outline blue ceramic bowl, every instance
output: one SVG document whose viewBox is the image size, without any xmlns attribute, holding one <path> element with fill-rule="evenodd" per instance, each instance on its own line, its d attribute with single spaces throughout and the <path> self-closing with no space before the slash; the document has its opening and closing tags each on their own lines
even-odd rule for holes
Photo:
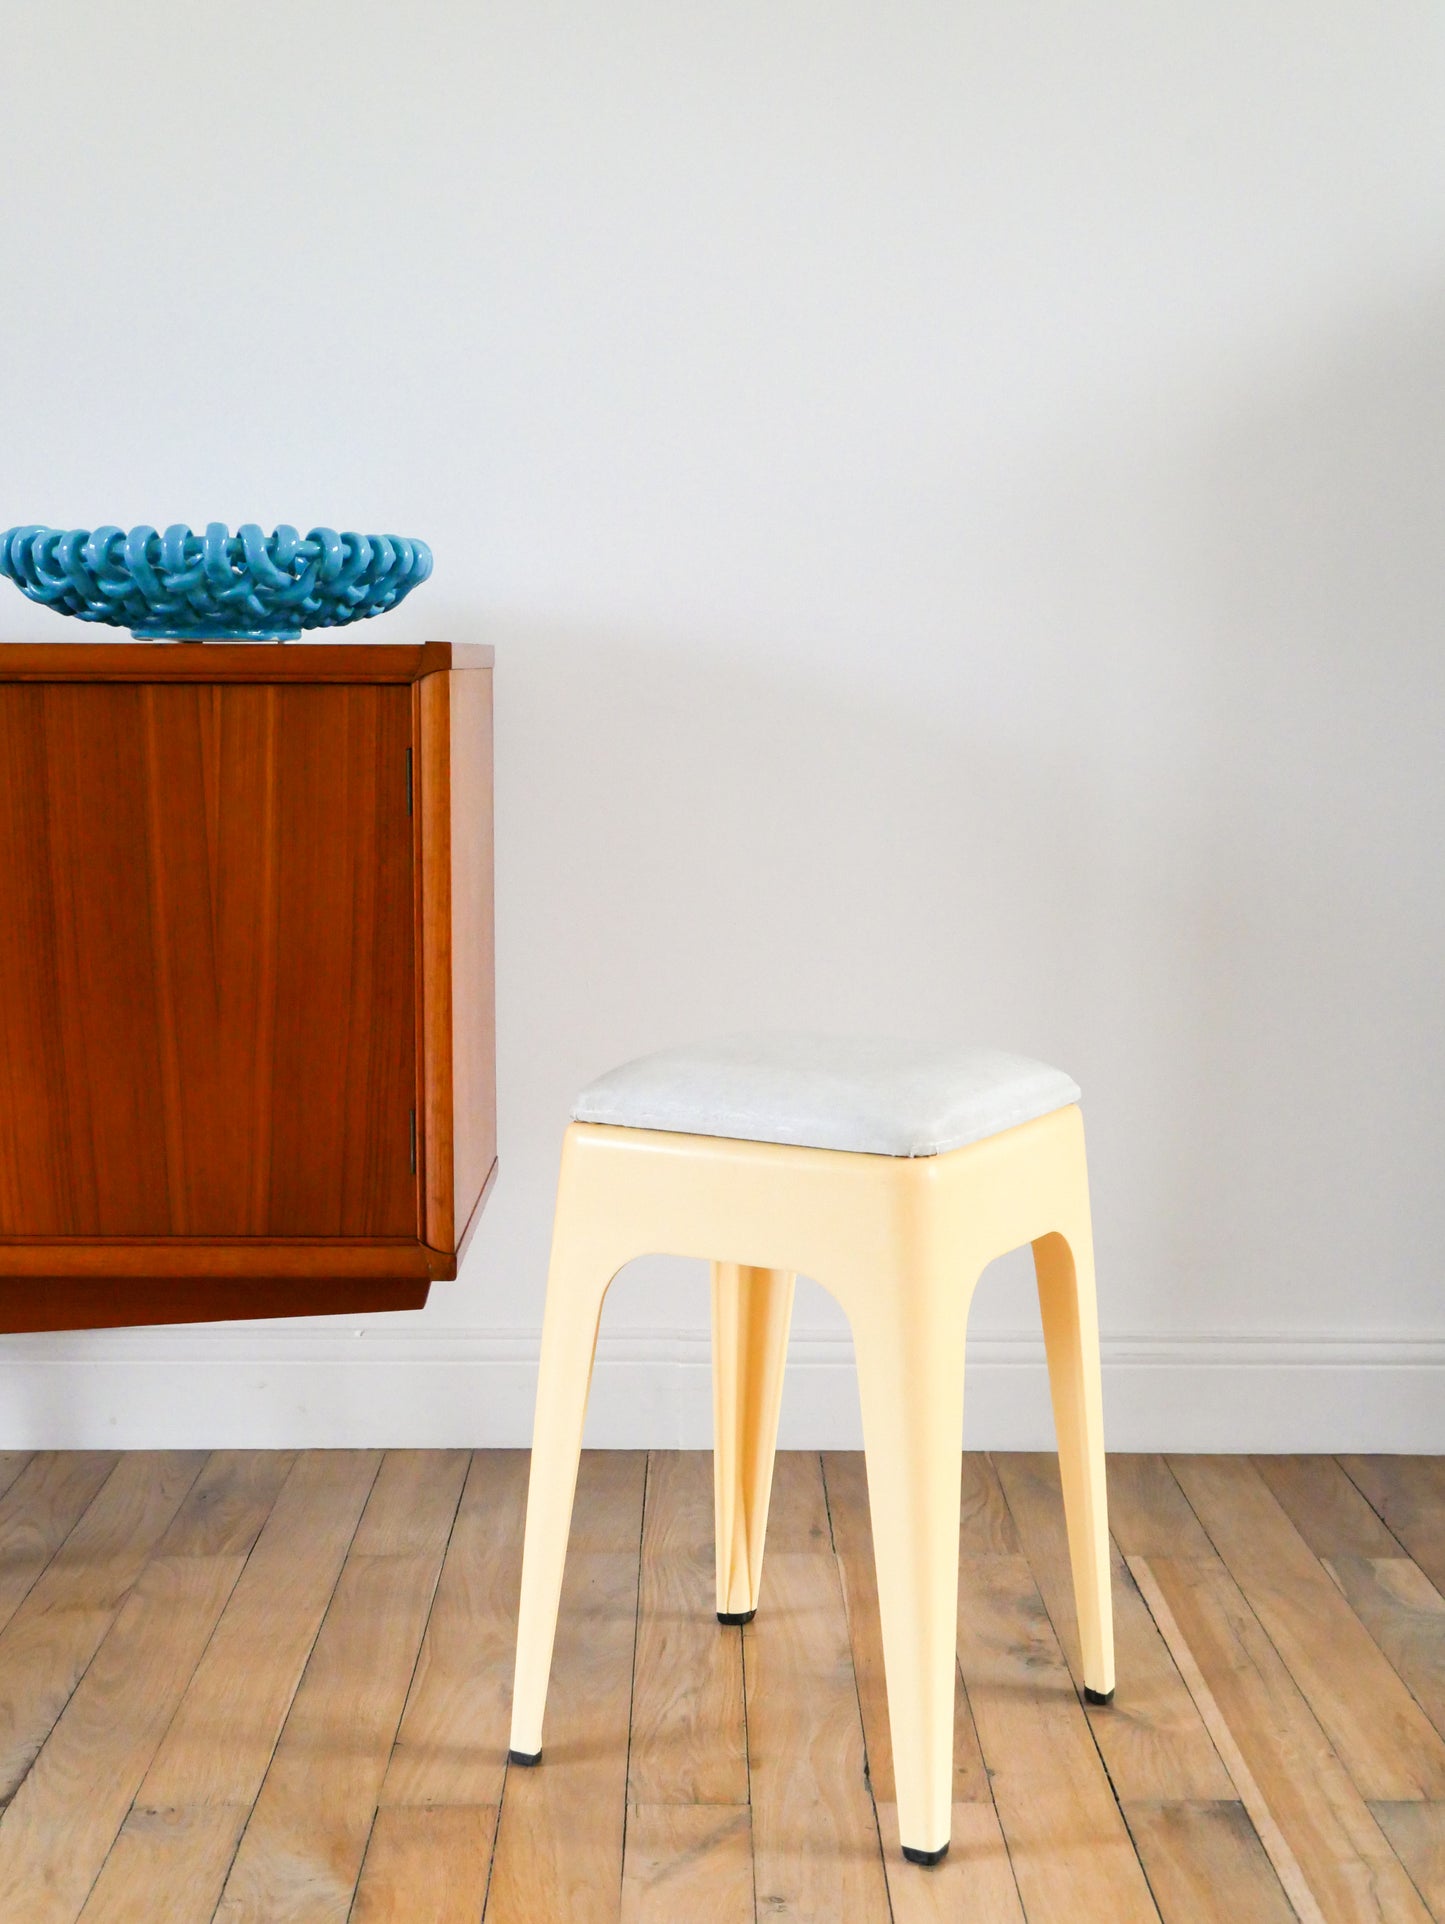
<svg viewBox="0 0 1445 1924">
<path fill-rule="evenodd" d="M 313 528 L 304 538 L 284 524 L 267 537 L 256 523 L 242 526 L 233 537 L 222 523 L 210 523 L 203 537 L 178 524 L 160 533 L 149 526 L 67 531 L 37 526 L 16 527 L 0 535 L 0 568 L 29 598 L 78 619 L 128 628 L 139 639 L 281 641 L 297 638 L 303 629 L 348 624 L 389 610 L 432 572 L 431 549 L 419 540 Z"/>
</svg>

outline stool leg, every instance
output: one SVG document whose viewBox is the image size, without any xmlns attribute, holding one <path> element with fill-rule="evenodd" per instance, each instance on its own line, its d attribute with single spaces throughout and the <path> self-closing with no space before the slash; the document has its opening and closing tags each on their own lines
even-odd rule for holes
<svg viewBox="0 0 1445 1924">
<path fill-rule="evenodd" d="M 1033 1247 L 1054 1416 L 1087 1700 L 1101 1704 L 1112 1699 L 1115 1683 L 1110 1561 L 1099 1342 L 1092 1244 L 1086 1207 L 1081 1222 L 1066 1235 L 1057 1232 L 1037 1240 Z"/>
<path fill-rule="evenodd" d="M 754 1615 L 758 1602 L 783 1379 L 795 1283 L 792 1272 L 714 1262 L 712 1269 L 716 1587 L 718 1617 L 724 1623 L 745 1623 Z"/>
<path fill-rule="evenodd" d="M 543 1719 L 591 1374 L 603 1299 L 618 1264 L 581 1231 L 587 1212 L 566 1207 L 560 1194 L 545 1305 L 524 1540 L 509 1761 L 530 1765 L 540 1761 Z"/>
<path fill-rule="evenodd" d="M 957 1627 L 965 1315 L 968 1291 L 955 1283 L 951 1289 L 877 1288 L 867 1314 L 853 1317 L 900 1836 L 906 1858 L 933 1864 L 945 1854 L 950 1839 Z"/>
</svg>

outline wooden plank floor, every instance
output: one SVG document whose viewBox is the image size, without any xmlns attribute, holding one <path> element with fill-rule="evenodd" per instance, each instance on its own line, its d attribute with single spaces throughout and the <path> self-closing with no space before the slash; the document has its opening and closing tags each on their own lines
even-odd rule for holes
<svg viewBox="0 0 1445 1924">
<path fill-rule="evenodd" d="M 505 1749 L 527 1460 L 520 1452 L 0 1454 L 0 1924 L 824 1924 L 1445 1924 L 1445 1459 L 1114 1457 L 1110 1466 L 1120 1687 L 1112 1707 L 1085 1706 L 1056 1466 L 1051 1456 L 964 1457 L 952 1853 L 933 1871 L 901 1861 L 863 1462 L 847 1454 L 779 1457 L 761 1612 L 742 1632 L 713 1619 L 711 1458 L 696 1454 L 587 1454 L 582 1465 L 541 1770 L 508 1770 Z"/>
</svg>

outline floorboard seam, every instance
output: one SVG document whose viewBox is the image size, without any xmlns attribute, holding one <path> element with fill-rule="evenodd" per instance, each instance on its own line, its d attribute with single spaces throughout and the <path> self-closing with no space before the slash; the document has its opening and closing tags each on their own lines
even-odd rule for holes
<svg viewBox="0 0 1445 1924">
<path fill-rule="evenodd" d="M 1328 1924 L 1296 1856 L 1274 1817 L 1258 1783 L 1182 1633 L 1145 1557 L 1126 1557 L 1128 1567 L 1231 1778 L 1248 1816 L 1302 1924 Z"/>
<path fill-rule="evenodd" d="M 292 1710 L 305 1678 L 350 1557 L 353 1545 L 385 1460 L 386 1451 L 377 1452 L 377 1467 L 365 1496 L 358 1507 L 356 1523 L 337 1564 L 337 1573 L 324 1607 L 318 1615 L 316 1630 L 281 1719 L 266 1763 L 228 1860 L 211 1916 L 211 1924 L 219 1915 L 228 1885 Z"/>
</svg>

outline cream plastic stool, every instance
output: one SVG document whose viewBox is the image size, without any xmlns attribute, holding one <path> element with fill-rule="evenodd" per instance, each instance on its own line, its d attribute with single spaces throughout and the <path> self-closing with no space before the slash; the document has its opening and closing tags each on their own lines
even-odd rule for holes
<svg viewBox="0 0 1445 1924">
<path fill-rule="evenodd" d="M 650 1252 L 712 1261 L 717 1611 L 723 1623 L 745 1623 L 756 1612 L 795 1274 L 812 1276 L 841 1301 L 855 1339 L 901 1840 L 910 1861 L 936 1863 L 949 1846 L 966 1319 L 977 1276 L 994 1257 L 1030 1242 L 1037 1274 L 1088 1699 L 1108 1702 L 1115 1684 L 1096 1302 L 1083 1130 L 1076 1085 L 1057 1069 L 995 1052 L 891 1042 L 788 1037 L 738 1040 L 654 1056 L 613 1071 L 579 1097 L 564 1143 L 545 1311 L 525 1536 L 510 1755 L 515 1764 L 540 1762 L 544 1708 L 594 1350 L 604 1294 L 624 1263 Z"/>
</svg>

